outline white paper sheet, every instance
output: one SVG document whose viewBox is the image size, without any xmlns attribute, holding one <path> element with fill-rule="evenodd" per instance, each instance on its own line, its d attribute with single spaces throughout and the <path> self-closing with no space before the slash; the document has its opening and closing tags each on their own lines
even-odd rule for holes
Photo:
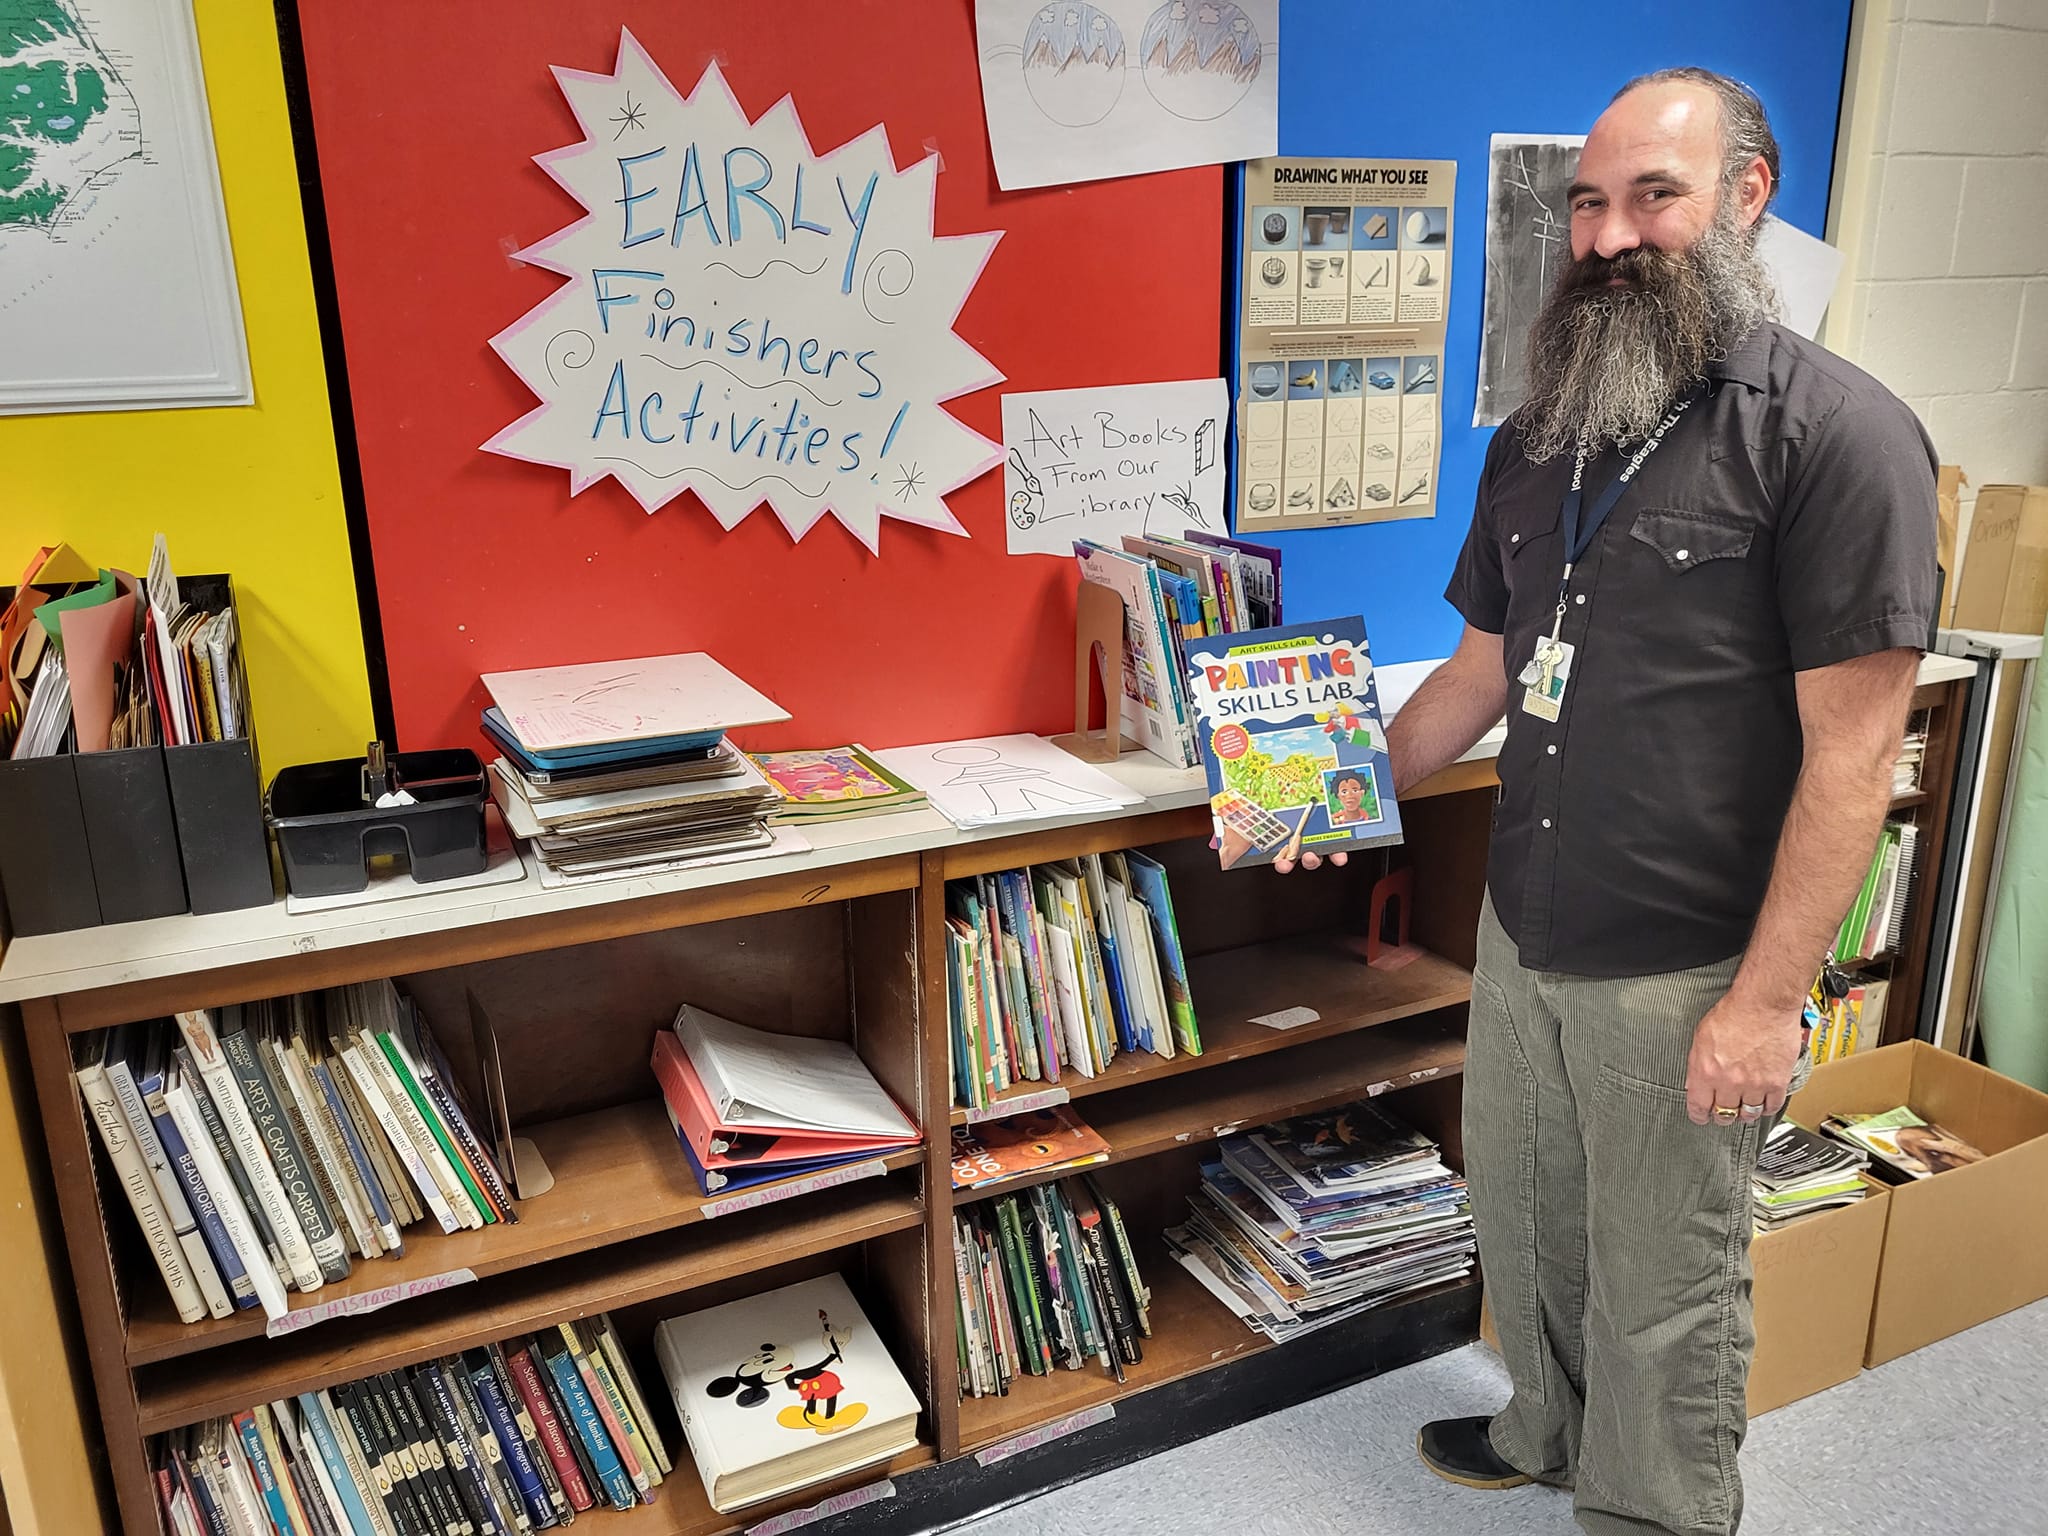
<svg viewBox="0 0 2048 1536">
<path fill-rule="evenodd" d="M 879 750 L 872 754 L 892 771 L 925 791 L 934 807 L 962 828 L 1113 810 L 1140 802 L 1142 797 L 1040 737 L 1022 734 Z"/>
<path fill-rule="evenodd" d="M 1757 252 L 1777 283 L 1782 324 L 1809 340 L 1815 337 L 1832 298 L 1843 261 L 1841 251 L 1774 216 L 1768 216 L 1758 238 Z"/>
<path fill-rule="evenodd" d="M 990 139 L 999 186 L 1011 190 L 1256 158 L 1277 153 L 1279 0 L 976 0 L 976 39 Z"/>
<path fill-rule="evenodd" d="M 1071 555 L 1074 539 L 1086 538 L 1117 547 L 1123 534 L 1184 535 L 1188 530 L 1227 533 L 1226 488 L 1219 438 L 1228 420 L 1227 385 L 1220 379 L 1009 394 L 1002 399 L 1009 554 Z"/>
<path fill-rule="evenodd" d="M 736 729 L 743 726 L 789 720 L 789 713 L 731 673 L 704 652 L 483 674 L 481 680 L 523 746 L 535 752 Z"/>
<path fill-rule="evenodd" d="M 541 403 L 483 444 L 488 451 L 568 470 L 572 496 L 609 474 L 651 514 L 689 489 L 727 530 L 766 502 L 795 540 L 832 515 L 874 551 L 883 517 L 964 535 L 943 497 L 999 462 L 997 446 L 947 412 L 940 403 L 999 382 L 1003 376 L 950 328 L 1000 236 L 992 232 L 935 236 L 936 153 L 900 171 L 880 125 L 825 154 L 813 149 L 791 98 L 751 122 L 713 62 L 685 97 L 630 34 L 623 32 L 613 72 L 554 71 L 585 136 L 536 159 L 589 213 L 517 254 L 567 280 L 491 343 Z"/>
</svg>

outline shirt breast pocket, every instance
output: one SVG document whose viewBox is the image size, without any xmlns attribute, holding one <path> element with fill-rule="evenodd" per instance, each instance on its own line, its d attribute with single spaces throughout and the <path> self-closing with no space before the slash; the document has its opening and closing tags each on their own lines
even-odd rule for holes
<svg viewBox="0 0 2048 1536">
<path fill-rule="evenodd" d="M 1512 644 L 1538 621 L 1547 629 L 1562 570 L 1560 510 L 1555 500 L 1546 505 L 1525 505 L 1503 515 L 1499 525 L 1498 538 L 1503 572 L 1509 595 L 1509 614 L 1506 632 Z"/>
<path fill-rule="evenodd" d="M 1757 531 L 1754 521 L 1728 514 L 1654 506 L 1639 511 L 1631 524 L 1626 606 L 1637 633 L 1656 633 L 1689 643 L 1717 643 L 1737 638 L 1761 622 L 1758 562 L 1751 558 Z"/>
</svg>

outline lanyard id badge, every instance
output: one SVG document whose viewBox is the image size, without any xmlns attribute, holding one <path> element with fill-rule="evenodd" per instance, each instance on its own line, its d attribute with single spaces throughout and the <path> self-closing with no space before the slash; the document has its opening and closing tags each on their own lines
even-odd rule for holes
<svg viewBox="0 0 2048 1536">
<path fill-rule="evenodd" d="M 1696 390 L 1681 398 L 1624 465 L 1616 480 L 1602 492 L 1582 521 L 1584 472 L 1591 453 L 1583 441 L 1577 450 L 1571 484 L 1562 501 L 1560 513 L 1565 542 L 1565 558 L 1551 632 L 1537 639 L 1531 657 L 1516 678 L 1524 690 L 1521 708 L 1526 713 L 1552 723 L 1559 719 L 1577 648 L 1561 639 L 1561 628 L 1568 606 L 1569 586 L 1576 565 L 1590 547 L 1639 471 L 1702 392 Z"/>
</svg>

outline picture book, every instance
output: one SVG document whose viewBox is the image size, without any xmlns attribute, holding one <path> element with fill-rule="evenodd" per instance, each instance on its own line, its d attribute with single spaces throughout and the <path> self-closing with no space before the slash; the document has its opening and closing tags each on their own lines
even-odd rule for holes
<svg viewBox="0 0 2048 1536">
<path fill-rule="evenodd" d="M 1081 539 L 1073 545 L 1083 579 L 1114 590 L 1122 600 L 1126 622 L 1121 661 L 1124 734 L 1169 763 L 1185 767 L 1194 765 L 1193 744 L 1182 697 L 1174 685 L 1175 662 L 1165 602 L 1160 589 L 1158 569 L 1141 557 Z"/>
<path fill-rule="evenodd" d="M 1926 1121 L 1908 1107 L 1901 1106 L 1880 1114 L 1850 1113 L 1829 1116 L 1823 1120 L 1819 1130 L 1871 1155 L 1870 1172 L 1894 1184 L 1921 1179 L 1983 1160 L 1984 1151 L 1937 1123 Z"/>
<path fill-rule="evenodd" d="M 832 819 L 919 807 L 927 803 L 925 793 L 889 771 L 857 744 L 836 748 L 751 754 L 755 764 L 782 796 L 770 819 L 780 821 Z"/>
<path fill-rule="evenodd" d="M 952 1175 L 954 1188 L 977 1187 L 1052 1169 L 1078 1167 L 1106 1160 L 1110 1149 L 1106 1141 L 1086 1125 L 1069 1108 L 1060 1106 L 973 1125 L 955 1127 L 952 1134 Z"/>
<path fill-rule="evenodd" d="M 712 1508 L 726 1512 L 890 1457 L 915 1445 L 920 1402 L 842 1277 L 828 1275 L 664 1321 L 655 1330 L 655 1349 Z"/>
<path fill-rule="evenodd" d="M 1222 868 L 1229 869 L 1399 842 L 1402 833 L 1363 620 L 1348 618 L 1187 639 L 1184 657 Z"/>
</svg>

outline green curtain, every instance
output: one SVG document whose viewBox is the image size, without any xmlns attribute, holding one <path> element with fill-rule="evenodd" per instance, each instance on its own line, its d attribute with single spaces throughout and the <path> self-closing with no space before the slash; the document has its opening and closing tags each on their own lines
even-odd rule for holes
<svg viewBox="0 0 2048 1536">
<path fill-rule="evenodd" d="M 2015 786 L 1990 935 L 1979 1012 L 1979 1030 L 1987 1063 L 1997 1072 L 2048 1092 L 2048 657 L 2036 662 L 2023 748 L 2015 768 Z"/>
</svg>

